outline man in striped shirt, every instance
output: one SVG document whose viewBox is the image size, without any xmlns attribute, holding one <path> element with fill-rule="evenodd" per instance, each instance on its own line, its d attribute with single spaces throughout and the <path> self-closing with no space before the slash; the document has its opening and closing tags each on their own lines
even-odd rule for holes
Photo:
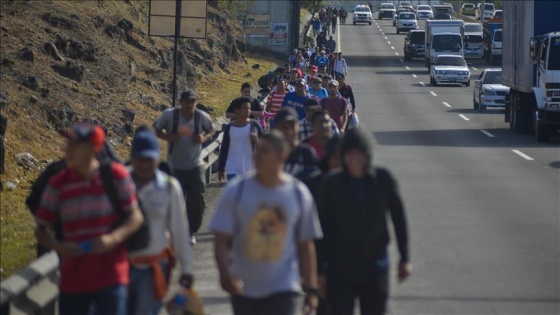
<svg viewBox="0 0 560 315">
<path fill-rule="evenodd" d="M 109 165 L 123 214 L 114 209 L 103 185 L 100 174 L 102 165 L 95 155 L 101 151 L 105 138 L 103 130 L 98 126 L 86 123 L 80 123 L 61 133 L 67 138 L 66 153 L 67 167 L 52 177 L 44 191 L 36 215 L 37 226 L 36 233 L 39 244 L 55 250 L 60 256 L 59 315 L 98 314 L 126 315 L 127 287 L 129 280 L 129 264 L 124 240 L 140 227 L 143 219 L 137 203 L 135 188 L 130 175 L 124 166 L 116 162 Z M 61 222 L 64 236 L 62 240 L 55 239 L 49 231 L 57 221 Z"/>
<path fill-rule="evenodd" d="M 267 99 L 267 104 L 265 108 L 265 111 L 271 114 L 275 115 L 279 111 L 287 91 L 286 92 L 287 83 L 285 79 L 279 79 L 275 90 L 270 93 Z"/>
</svg>

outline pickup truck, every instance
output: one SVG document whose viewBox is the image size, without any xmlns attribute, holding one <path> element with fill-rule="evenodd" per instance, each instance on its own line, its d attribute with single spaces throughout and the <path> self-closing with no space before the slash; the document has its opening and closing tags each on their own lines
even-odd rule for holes
<svg viewBox="0 0 560 315">
<path fill-rule="evenodd" d="M 425 54 L 425 30 L 411 30 L 407 35 L 405 39 L 404 48 L 404 59 L 409 62 L 413 58 L 419 57 L 424 58 Z"/>
</svg>

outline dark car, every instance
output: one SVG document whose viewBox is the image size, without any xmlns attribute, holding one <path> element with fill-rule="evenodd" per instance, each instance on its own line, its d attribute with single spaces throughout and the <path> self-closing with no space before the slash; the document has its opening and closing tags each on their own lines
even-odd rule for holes
<svg viewBox="0 0 560 315">
<path fill-rule="evenodd" d="M 425 54 L 425 30 L 411 30 L 407 35 L 405 39 L 404 50 L 404 60 L 409 61 L 416 57 L 420 57 L 424 58 Z"/>
<path fill-rule="evenodd" d="M 444 13 L 437 13 L 434 15 L 434 19 L 437 20 L 452 20 L 452 16 L 450 14 Z"/>
</svg>

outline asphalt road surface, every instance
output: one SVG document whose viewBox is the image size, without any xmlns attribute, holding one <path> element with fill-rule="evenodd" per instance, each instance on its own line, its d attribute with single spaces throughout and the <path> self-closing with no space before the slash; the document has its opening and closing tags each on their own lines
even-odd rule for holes
<svg viewBox="0 0 560 315">
<path fill-rule="evenodd" d="M 370 132 L 375 144 L 375 163 L 390 169 L 398 179 L 406 203 L 411 234 L 411 255 L 415 270 L 410 279 L 401 285 L 396 283 L 395 267 L 398 256 L 392 243 L 392 274 L 390 314 L 559 314 L 560 224 L 560 137 L 556 134 L 548 144 L 537 143 L 533 137 L 513 134 L 503 120 L 503 110 L 490 109 L 483 113 L 472 110 L 472 86 L 429 86 L 429 75 L 422 60 L 403 61 L 404 34 L 398 36 L 390 20 L 376 21 L 371 25 L 341 25 L 339 44 L 349 65 L 347 81 L 355 90 L 361 126 Z M 227 296 L 220 290 L 212 250 L 212 235 L 203 232 L 195 249 L 197 288 L 205 299 L 210 314 L 231 314 Z M 473 81 L 487 65 L 477 59 L 471 69 Z M 206 217 L 210 216 L 219 188 L 210 188 L 209 206 Z"/>
</svg>

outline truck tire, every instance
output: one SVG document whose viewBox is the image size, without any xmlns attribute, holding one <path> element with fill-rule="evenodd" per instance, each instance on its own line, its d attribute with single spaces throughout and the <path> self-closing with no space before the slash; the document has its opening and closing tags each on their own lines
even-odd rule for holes
<svg viewBox="0 0 560 315">
<path fill-rule="evenodd" d="M 536 107 L 527 96 L 523 93 L 518 93 L 512 94 L 511 106 L 510 111 L 510 129 L 516 133 L 520 134 L 524 134 L 531 133 L 533 130 L 532 124 L 533 120 L 532 109 Z M 529 96 L 533 96 L 530 93 Z"/>
<path fill-rule="evenodd" d="M 479 103 L 477 103 L 473 95 L 473 109 L 475 110 L 479 110 L 479 105 L 480 107 Z"/>
<path fill-rule="evenodd" d="M 546 125 L 538 122 L 536 118 L 536 111 L 533 116 L 534 131 L 537 142 L 544 143 L 549 141 L 549 137 L 550 135 L 549 130 Z"/>
<path fill-rule="evenodd" d="M 430 84 L 433 86 L 437 86 L 437 82 L 434 78 L 430 76 Z"/>
<path fill-rule="evenodd" d="M 400 30 L 398 28 L 396 32 L 398 33 L 396 34 L 400 34 Z"/>
<path fill-rule="evenodd" d="M 405 61 L 411 61 L 412 58 L 411 57 L 409 53 L 408 55 L 405 51 L 404 56 Z"/>
</svg>

